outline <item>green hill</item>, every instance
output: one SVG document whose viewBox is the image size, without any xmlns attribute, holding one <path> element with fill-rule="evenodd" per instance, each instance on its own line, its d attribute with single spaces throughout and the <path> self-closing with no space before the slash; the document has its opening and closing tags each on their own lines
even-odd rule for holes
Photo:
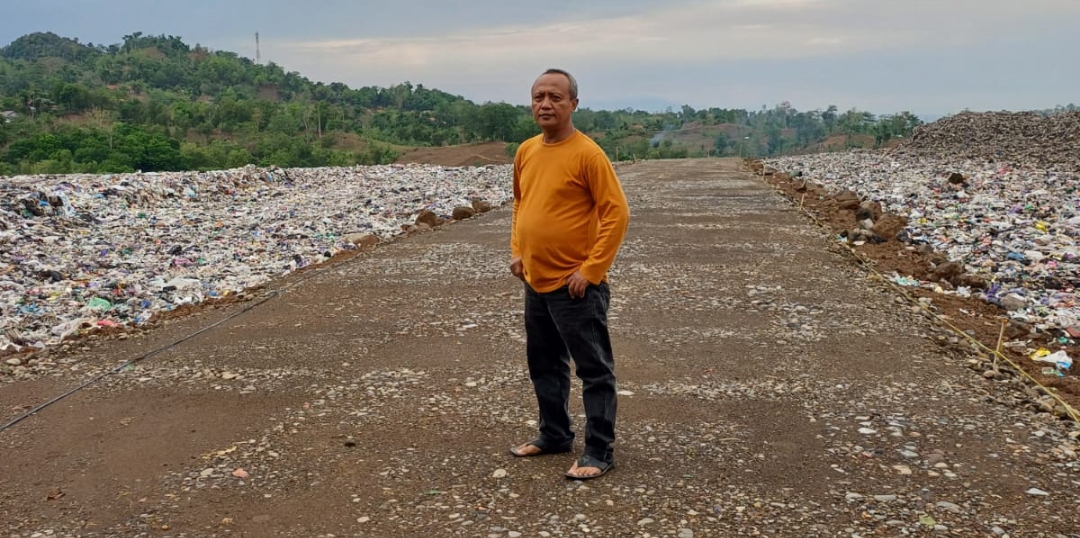
<svg viewBox="0 0 1080 538">
<path fill-rule="evenodd" d="M 407 82 L 389 87 L 350 88 L 346 84 L 315 82 L 272 63 L 261 65 L 234 53 L 187 45 L 180 37 L 128 34 L 119 45 L 96 45 L 48 33 L 26 34 L 0 50 L 0 174 L 32 173 L 109 172 L 223 168 L 247 165 L 311 166 L 392 163 L 402 151 L 412 148 L 495 142 L 508 143 L 507 152 L 512 152 L 515 144 L 538 132 L 527 107 L 498 103 L 477 104 L 466 98 Z M 878 141 L 908 132 L 918 120 L 908 114 L 881 120 L 855 110 L 837 116 L 835 109 L 799 113 L 785 106 L 755 112 L 721 109 L 696 110 L 686 107 L 665 113 L 579 110 L 574 124 L 597 139 L 614 159 L 697 156 L 702 155 L 763 155 L 804 149 L 836 133 L 876 133 Z"/>
</svg>

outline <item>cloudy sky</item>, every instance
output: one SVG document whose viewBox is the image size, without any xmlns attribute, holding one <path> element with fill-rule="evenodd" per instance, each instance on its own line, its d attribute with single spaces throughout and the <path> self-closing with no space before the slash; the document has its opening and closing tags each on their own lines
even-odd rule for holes
<svg viewBox="0 0 1080 538">
<path fill-rule="evenodd" d="M 526 103 L 534 75 L 548 67 L 565 67 L 580 79 L 582 107 L 659 109 L 668 106 L 760 108 L 787 101 L 800 110 L 837 106 L 886 113 L 907 110 L 930 117 L 964 110 L 1026 110 L 1080 102 L 1080 72 L 1075 55 L 1080 48 L 1080 0 L 590 0 L 584 1 L 450 0 L 14 0 L 5 4 L 0 22 L 0 44 L 32 31 L 50 31 L 86 42 L 117 44 L 130 32 L 177 35 L 190 42 L 255 57 L 254 32 L 261 34 L 263 58 L 316 80 L 383 86 L 408 81 L 462 95 L 472 100 Z"/>
</svg>

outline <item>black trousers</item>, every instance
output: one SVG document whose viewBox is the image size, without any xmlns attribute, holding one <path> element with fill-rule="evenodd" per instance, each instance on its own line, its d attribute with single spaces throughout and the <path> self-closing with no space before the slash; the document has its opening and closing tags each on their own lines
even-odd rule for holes
<svg viewBox="0 0 1080 538">
<path fill-rule="evenodd" d="M 598 285 L 588 285 L 584 298 L 571 298 L 567 286 L 548 293 L 538 293 L 526 284 L 525 289 L 525 322 L 527 338 L 527 360 L 531 380 L 534 386 L 539 408 L 539 427 L 541 439 L 550 447 L 569 447 L 574 439 L 569 411 L 570 375 L 570 358 L 576 365 L 576 374 L 583 382 L 583 400 L 586 417 L 585 434 L 585 454 L 607 462 L 613 461 L 613 447 L 617 400 L 614 365 L 607 320 L 607 313 L 610 301 L 610 287 L 604 282 Z"/>
</svg>

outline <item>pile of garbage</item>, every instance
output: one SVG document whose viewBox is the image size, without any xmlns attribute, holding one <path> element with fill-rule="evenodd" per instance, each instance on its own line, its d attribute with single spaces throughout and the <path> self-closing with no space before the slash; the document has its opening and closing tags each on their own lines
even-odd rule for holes
<svg viewBox="0 0 1080 538">
<path fill-rule="evenodd" d="M 1035 112 L 990 112 L 986 113 L 964 112 L 916 128 L 911 139 L 897 149 L 898 154 L 913 157 L 929 156 L 954 162 L 970 160 L 980 163 L 1004 163 L 1019 164 L 1080 174 L 1080 110 L 1046 116 Z"/>
<path fill-rule="evenodd" d="M 900 238 L 913 245 L 928 245 L 987 285 L 970 293 L 1007 310 L 1011 318 L 1069 337 L 1080 337 L 1080 303 L 1077 299 L 1080 263 L 1080 176 L 1074 173 L 1050 171 L 1040 167 L 1020 167 L 1003 163 L 876 152 L 854 152 L 801 156 L 767 161 L 765 165 L 822 185 L 829 192 L 855 191 L 862 199 L 880 203 L 883 210 L 908 219 Z M 937 288 L 934 282 L 920 282 L 924 287 Z M 912 275 L 897 275 L 910 281 Z"/>
<path fill-rule="evenodd" d="M 248 167 L 224 171 L 108 175 L 24 176 L 0 179 L 0 354 L 46 348 L 93 327 L 118 327 L 144 323 L 160 312 L 238 293 L 342 253 L 403 234 L 422 216 L 440 222 L 470 214 L 469 207 L 496 207 L 512 199 L 512 170 L 506 165 L 471 168 L 451 168 L 413 164 L 336 168 L 288 169 Z"/>
</svg>

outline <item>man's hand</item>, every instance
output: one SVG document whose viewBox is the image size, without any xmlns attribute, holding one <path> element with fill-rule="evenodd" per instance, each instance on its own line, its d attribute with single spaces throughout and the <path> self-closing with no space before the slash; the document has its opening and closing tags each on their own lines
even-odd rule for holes
<svg viewBox="0 0 1080 538">
<path fill-rule="evenodd" d="M 513 275 L 518 278 L 524 282 L 525 280 L 523 270 L 523 265 L 522 258 L 520 256 L 512 258 L 510 266 L 510 270 Z"/>
<path fill-rule="evenodd" d="M 588 280 L 583 277 L 580 271 L 576 271 L 567 278 L 568 289 L 571 298 L 581 298 L 585 296 L 585 292 L 589 284 Z"/>
</svg>

